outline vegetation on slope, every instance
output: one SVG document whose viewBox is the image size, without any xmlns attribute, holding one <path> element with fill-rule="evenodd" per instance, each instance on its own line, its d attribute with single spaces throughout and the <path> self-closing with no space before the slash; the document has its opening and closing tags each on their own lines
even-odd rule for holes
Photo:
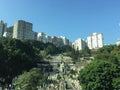
<svg viewBox="0 0 120 90">
<path fill-rule="evenodd" d="M 81 87 L 82 85 L 83 90 L 119 90 L 120 88 L 120 60 L 119 62 L 120 58 L 120 46 L 112 45 L 108 45 L 110 46 L 105 46 L 97 51 L 95 55 L 94 53 L 95 59 L 94 61 L 93 61 L 83 69 L 79 72 L 78 80 L 79 80 Z"/>
</svg>

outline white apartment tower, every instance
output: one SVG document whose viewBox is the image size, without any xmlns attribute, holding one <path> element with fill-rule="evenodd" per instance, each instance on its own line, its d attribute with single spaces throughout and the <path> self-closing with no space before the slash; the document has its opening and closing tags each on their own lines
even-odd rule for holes
<svg viewBox="0 0 120 90">
<path fill-rule="evenodd" d="M 69 45 L 69 41 L 66 37 L 62 36 L 59 37 L 62 39 L 63 43 L 63 45 Z"/>
<path fill-rule="evenodd" d="M 116 43 L 117 47 L 118 46 L 120 45 L 120 39 L 118 39 Z"/>
<path fill-rule="evenodd" d="M 76 50 L 80 50 L 79 51 L 84 49 L 87 45 L 85 41 L 82 39 L 80 38 L 78 39 L 72 44 L 74 49 Z"/>
<path fill-rule="evenodd" d="M 3 37 L 4 32 L 6 32 L 7 27 L 7 23 L 3 22 L 5 21 L 0 20 L 0 37 Z"/>
<path fill-rule="evenodd" d="M 46 43 L 52 43 L 52 37 L 48 35 L 46 35 Z"/>
<path fill-rule="evenodd" d="M 96 34 L 98 33 L 93 33 L 93 34 L 87 37 L 87 42 L 89 49 L 97 49 L 103 47 L 103 34 L 102 33 Z"/>
<path fill-rule="evenodd" d="M 46 43 L 46 34 L 42 32 L 41 32 L 37 34 L 37 39 L 38 41 L 42 41 L 42 42 Z"/>
<path fill-rule="evenodd" d="M 13 33 L 13 38 L 19 39 L 23 40 L 21 39 L 32 39 L 30 40 L 34 39 L 34 32 L 32 30 L 32 25 L 33 27 L 32 23 L 21 20 L 19 20 L 14 24 Z"/>
</svg>

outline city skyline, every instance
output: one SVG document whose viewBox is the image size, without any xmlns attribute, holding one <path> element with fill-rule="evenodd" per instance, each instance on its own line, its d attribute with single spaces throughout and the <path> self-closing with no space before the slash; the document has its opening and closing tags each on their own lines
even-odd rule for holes
<svg viewBox="0 0 120 90">
<path fill-rule="evenodd" d="M 105 44 L 115 44 L 117 40 L 120 36 L 119 32 L 120 28 L 120 19 L 119 21 L 120 15 L 119 11 L 120 5 L 120 1 L 116 0 L 115 1 L 111 0 L 112 1 L 105 0 L 107 1 L 102 0 L 98 1 L 94 0 L 88 1 L 90 0 L 75 0 L 77 1 L 69 0 L 57 0 L 59 1 L 53 0 L 44 0 L 46 1 L 38 0 L 40 1 L 34 0 L 29 1 L 27 0 L 25 1 L 21 0 L 19 1 L 13 0 L 9 1 L 5 0 L 0 2 L 0 11 L 1 15 L 0 19 L 5 20 L 3 21 L 7 22 L 8 26 L 12 26 L 16 21 L 16 20 L 20 20 L 20 19 L 33 23 L 33 31 L 38 32 L 43 32 L 51 36 L 66 36 L 70 41 L 74 42 L 76 39 L 80 38 L 87 39 L 85 38 L 95 32 L 99 33 L 103 33 L 104 41 Z"/>
<path fill-rule="evenodd" d="M 33 40 L 42 41 L 44 43 L 51 43 L 58 47 L 60 47 L 64 45 L 69 45 L 73 47 L 74 48 L 76 49 L 74 50 L 81 50 L 85 48 L 87 45 L 89 49 L 97 49 L 103 47 L 103 34 L 101 33 L 94 33 L 86 38 L 88 39 L 86 40 L 80 38 L 76 40 L 74 40 L 76 41 L 72 43 L 70 40 L 63 36 L 58 37 L 54 36 L 50 36 L 46 34 L 43 32 L 34 32 L 33 29 L 33 24 L 30 22 L 29 22 L 22 20 L 17 20 L 14 25 L 15 26 L 10 27 L 9 26 L 7 30 L 7 23 L 3 23 L 5 22 L 2 20 L 0 20 L 0 30 L 1 34 L 0 37 L 5 37 L 18 39 L 22 40 L 24 39 Z"/>
</svg>

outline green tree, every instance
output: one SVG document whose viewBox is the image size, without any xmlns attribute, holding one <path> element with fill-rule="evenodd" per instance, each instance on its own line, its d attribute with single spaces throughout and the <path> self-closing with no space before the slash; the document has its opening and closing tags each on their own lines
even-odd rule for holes
<svg viewBox="0 0 120 90">
<path fill-rule="evenodd" d="M 12 33 L 13 33 L 13 26 L 11 26 L 7 28 L 7 32 Z"/>
<path fill-rule="evenodd" d="M 38 49 L 39 50 L 44 50 L 45 46 L 46 46 L 43 42 L 34 40 L 29 40 L 29 41 L 33 47 Z"/>
<path fill-rule="evenodd" d="M 115 45 L 107 45 L 101 48 L 97 51 L 98 55 L 100 53 L 111 53 L 112 50 L 114 50 Z"/>
<path fill-rule="evenodd" d="M 1 84 L 5 86 L 6 85 L 7 85 L 11 84 L 13 78 L 19 75 L 24 71 L 27 71 L 32 68 L 37 66 L 37 63 L 35 59 L 35 55 L 33 47 L 29 44 L 23 43 L 23 42 L 19 40 L 13 39 L 2 38 L 0 41 L 1 41 L 0 44 L 0 72 L 3 72 L 1 73 L 0 74 L 0 80 Z"/>
<path fill-rule="evenodd" d="M 68 45 L 65 45 L 61 47 L 63 53 L 64 52 L 69 52 L 73 50 L 73 48 L 72 47 Z"/>
<path fill-rule="evenodd" d="M 74 62 L 76 62 L 78 59 L 79 61 L 79 59 L 81 56 L 80 52 L 77 50 L 77 51 L 73 49 L 71 52 L 70 56 L 71 56 Z"/>
<path fill-rule="evenodd" d="M 120 63 L 119 61 L 120 57 L 120 50 L 119 46 L 113 45 L 107 45 L 109 46 L 104 46 L 104 47 L 99 49 L 96 53 L 95 55 L 94 55 L 96 60 L 106 60 L 119 65 Z"/>
<path fill-rule="evenodd" d="M 119 90 L 120 88 L 120 78 L 117 78 L 113 79 L 113 85 L 115 88 L 115 90 Z"/>
<path fill-rule="evenodd" d="M 119 64 L 119 60 L 118 59 L 115 55 L 111 54 L 97 54 L 95 57 L 95 59 L 100 60 L 105 60 L 106 62 L 106 60 L 116 64 Z"/>
<path fill-rule="evenodd" d="M 101 60 L 102 61 L 95 61 L 90 64 L 83 69 L 79 72 L 78 80 L 79 80 L 81 87 L 82 85 L 83 90 L 118 90 L 118 87 L 120 90 L 120 69 L 118 65 L 117 67 L 117 65 L 110 62 Z M 118 78 L 118 82 L 117 80 Z"/>
<path fill-rule="evenodd" d="M 32 69 L 28 72 L 24 72 L 23 74 L 19 76 L 17 80 L 15 80 L 14 85 L 15 86 L 15 90 L 23 89 L 26 90 L 38 90 L 38 87 L 43 85 L 43 82 L 44 84 L 47 78 L 38 70 L 40 69 L 34 68 Z"/>
<path fill-rule="evenodd" d="M 47 47 L 45 49 L 46 54 L 48 55 L 49 54 L 53 55 L 58 53 L 58 51 L 57 47 L 52 44 L 48 43 L 47 45 L 46 43 Z"/>
<path fill-rule="evenodd" d="M 91 55 L 91 53 L 90 49 L 86 46 L 82 51 L 81 49 L 81 53 L 83 57 L 87 57 Z"/>
</svg>

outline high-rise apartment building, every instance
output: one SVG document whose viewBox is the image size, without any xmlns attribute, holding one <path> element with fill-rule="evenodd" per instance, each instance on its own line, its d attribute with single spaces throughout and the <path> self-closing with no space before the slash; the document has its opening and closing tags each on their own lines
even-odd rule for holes
<svg viewBox="0 0 120 90">
<path fill-rule="evenodd" d="M 60 47 L 64 45 L 72 45 L 66 37 L 62 36 L 59 37 L 46 35 L 46 34 L 42 32 L 38 33 L 39 32 L 33 32 L 32 30 L 33 24 L 29 22 L 27 22 L 23 20 L 19 20 L 15 22 L 14 26 L 12 26 L 7 29 L 7 24 L 5 23 L 1 20 L 0 21 L 0 37 L 3 37 L 14 38 L 22 40 L 25 39 L 36 40 L 41 41 L 45 43 L 51 43 L 58 47 Z"/>
<path fill-rule="evenodd" d="M 52 43 L 52 37 L 48 35 L 46 35 L 46 43 Z"/>
<path fill-rule="evenodd" d="M 46 43 L 46 34 L 42 32 L 41 32 L 37 34 L 37 39 L 38 41 L 42 41 L 42 42 Z"/>
<path fill-rule="evenodd" d="M 34 32 L 32 30 L 32 25 L 33 27 L 32 23 L 21 20 L 19 20 L 14 24 L 13 33 L 13 38 L 20 39 L 32 39 L 30 40 L 34 39 Z"/>
<path fill-rule="evenodd" d="M 87 45 L 86 41 L 80 38 L 78 39 L 72 44 L 74 49 L 76 50 L 80 50 L 79 51 L 84 49 Z"/>
<path fill-rule="evenodd" d="M 8 32 L 4 32 L 3 37 L 12 38 L 12 33 Z"/>
<path fill-rule="evenodd" d="M 62 38 L 58 37 L 57 42 L 58 42 L 57 46 L 59 47 L 62 47 L 64 44 L 64 42 Z"/>
<path fill-rule="evenodd" d="M 38 40 L 37 39 L 38 32 L 34 32 L 34 40 Z"/>
<path fill-rule="evenodd" d="M 69 45 L 69 41 L 66 37 L 62 36 L 59 37 L 62 39 L 63 43 L 63 45 Z"/>
<path fill-rule="evenodd" d="M 6 32 L 7 27 L 7 23 L 3 22 L 5 21 L 0 20 L 0 37 L 3 37 L 4 32 Z"/>
<path fill-rule="evenodd" d="M 54 36 L 52 36 L 52 41 L 53 45 L 58 46 L 58 37 Z"/>
<path fill-rule="evenodd" d="M 96 34 L 98 33 L 93 33 L 93 34 L 87 37 L 87 42 L 89 49 L 97 49 L 103 47 L 103 34 L 102 33 Z"/>
<path fill-rule="evenodd" d="M 117 47 L 118 46 L 120 45 L 120 39 L 118 39 L 116 43 Z"/>
</svg>

